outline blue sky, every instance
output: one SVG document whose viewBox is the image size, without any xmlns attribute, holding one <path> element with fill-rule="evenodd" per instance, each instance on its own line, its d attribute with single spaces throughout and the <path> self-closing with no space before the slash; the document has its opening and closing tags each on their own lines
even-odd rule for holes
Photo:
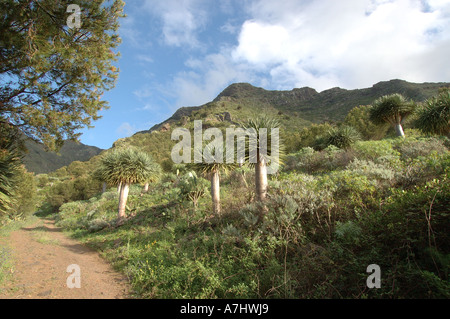
<svg viewBox="0 0 450 319">
<path fill-rule="evenodd" d="M 96 127 L 82 131 L 81 142 L 107 149 L 118 139 L 130 136 L 138 131 L 146 130 L 170 117 L 180 106 L 197 106 L 212 100 L 231 83 L 245 82 L 271 90 L 286 90 L 308 86 L 320 91 L 334 87 L 352 89 L 369 87 L 378 82 L 393 79 L 402 79 L 413 82 L 446 82 L 450 80 L 450 0 L 218 0 L 127 0 L 125 8 L 126 18 L 122 19 L 120 33 L 123 42 L 119 48 L 121 55 L 117 65 L 121 71 L 116 87 L 104 95 L 111 108 L 101 112 L 102 118 L 92 124 Z"/>
</svg>

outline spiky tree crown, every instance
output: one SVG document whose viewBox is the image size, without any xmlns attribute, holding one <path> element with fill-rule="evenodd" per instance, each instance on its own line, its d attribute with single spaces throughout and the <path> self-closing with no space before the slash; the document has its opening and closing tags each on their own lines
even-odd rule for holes
<svg viewBox="0 0 450 319">
<path fill-rule="evenodd" d="M 248 120 L 242 124 L 243 129 L 250 132 L 249 141 L 246 145 L 246 156 L 245 160 L 252 166 L 257 162 L 257 159 L 253 158 L 251 154 L 250 149 L 255 149 L 258 151 L 256 153 L 259 159 L 264 159 L 267 164 L 270 161 L 276 161 L 281 165 L 282 160 L 285 150 L 280 138 L 279 135 L 272 135 L 272 129 L 280 128 L 280 123 L 277 119 L 262 115 L 253 119 Z M 267 145 L 266 154 L 261 153 L 261 140 L 260 129 L 267 129 Z M 276 157 L 271 154 L 272 144 L 278 145 L 278 156 Z"/>
<path fill-rule="evenodd" d="M 361 139 L 359 134 L 353 127 L 349 126 L 344 126 L 337 128 L 333 128 L 327 132 L 326 144 L 336 146 L 336 147 L 345 149 L 349 148 L 352 144 Z"/>
<path fill-rule="evenodd" d="M 450 134 L 450 89 L 447 89 L 439 94 L 437 97 L 433 97 L 429 99 L 425 102 L 424 107 L 419 111 L 419 115 L 417 120 L 415 124 L 422 132 L 430 134 L 434 134 L 443 135 Z"/>
<path fill-rule="evenodd" d="M 203 152 L 199 150 L 194 150 L 201 155 L 197 156 L 203 160 L 199 163 L 188 164 L 190 168 L 202 174 L 207 174 L 215 172 L 222 172 L 227 173 L 231 170 L 237 167 L 237 164 L 233 163 L 228 163 L 222 158 L 222 162 L 214 161 L 206 154 L 215 154 L 218 150 L 213 148 L 215 147 L 211 144 L 205 145 L 205 147 Z M 222 154 L 226 154 L 227 149 L 222 150 Z"/>
<path fill-rule="evenodd" d="M 100 167 L 99 175 L 101 175 L 104 180 L 111 184 L 116 185 L 122 183 L 126 184 L 141 183 L 151 180 L 159 171 L 157 165 L 147 153 L 131 148 L 123 149 L 114 150 L 102 158 Z"/>
<path fill-rule="evenodd" d="M 370 120 L 376 124 L 382 124 L 387 122 L 393 125 L 401 124 L 402 120 L 413 112 L 415 108 L 415 104 L 411 101 L 409 101 L 404 97 L 400 94 L 393 94 L 391 95 L 386 95 L 381 97 L 374 102 L 370 110 Z"/>
</svg>

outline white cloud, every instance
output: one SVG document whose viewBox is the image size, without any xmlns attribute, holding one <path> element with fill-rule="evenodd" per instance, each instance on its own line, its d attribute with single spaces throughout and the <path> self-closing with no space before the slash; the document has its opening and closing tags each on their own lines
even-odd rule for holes
<svg viewBox="0 0 450 319">
<path fill-rule="evenodd" d="M 178 73 L 175 77 L 172 84 L 172 91 L 176 93 L 176 107 L 201 105 L 210 101 L 231 82 L 235 82 L 249 80 L 249 76 L 250 72 L 246 72 L 242 66 L 236 64 L 231 60 L 229 50 L 224 47 L 221 52 L 213 54 L 197 59 L 189 59 L 186 64 L 191 70 Z"/>
<path fill-rule="evenodd" d="M 236 36 L 234 43 L 225 44 L 218 40 L 205 50 L 196 50 L 196 57 L 186 57 L 184 69 L 175 74 L 158 89 L 159 93 L 176 101 L 174 107 L 199 105 L 210 101 L 231 82 L 247 82 L 269 89 L 289 89 L 306 86 L 312 87 L 320 91 L 337 86 L 349 89 L 368 87 L 378 82 L 397 78 L 415 82 L 428 82 L 447 81 L 450 77 L 450 0 L 329 0 L 313 1 L 285 0 L 281 1 L 265 0 L 250 0 L 244 2 L 228 1 L 219 9 L 226 14 L 216 26 L 220 32 Z M 213 18 L 206 13 L 206 6 L 204 0 L 160 1 L 146 1 L 147 8 L 161 19 L 165 44 L 192 48 L 207 47 L 206 41 L 199 36 Z M 144 89 L 134 93 L 142 99 L 151 93 Z M 242 13 L 240 21 L 236 16 L 237 12 Z"/>
<path fill-rule="evenodd" d="M 378 81 L 399 78 L 412 81 L 445 81 L 450 77 L 450 69 L 448 59 L 450 52 L 450 31 L 448 19 L 449 1 L 431 1 L 427 3 L 422 1 L 408 0 L 387 1 L 379 0 L 370 1 L 352 0 L 343 1 L 325 0 L 315 2 L 284 1 L 278 2 L 263 0 L 254 2 L 250 9 L 254 19 L 244 22 L 239 37 L 239 43 L 232 55 L 235 61 L 250 63 L 256 70 L 269 72 L 273 85 L 278 87 L 311 86 L 321 90 L 334 86 L 341 86 L 349 88 L 368 86 Z"/>
<path fill-rule="evenodd" d="M 185 0 L 181 1 L 177 0 L 146 0 L 143 9 L 150 12 L 162 21 L 162 33 L 164 42 L 168 45 L 177 47 L 186 46 L 193 48 L 201 46 L 196 33 L 200 31 L 204 26 L 207 20 L 207 13 L 204 0 Z"/>
</svg>

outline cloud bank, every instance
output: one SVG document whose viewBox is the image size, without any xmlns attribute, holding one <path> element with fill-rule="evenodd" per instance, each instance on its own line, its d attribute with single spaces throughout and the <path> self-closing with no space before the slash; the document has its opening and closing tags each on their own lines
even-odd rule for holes
<svg viewBox="0 0 450 319">
<path fill-rule="evenodd" d="M 172 1 L 145 1 L 144 9 L 158 19 L 162 44 L 168 48 L 179 48 L 183 51 L 184 67 L 170 76 L 164 86 L 175 101 L 174 107 L 200 105 L 212 99 L 231 82 L 247 82 L 269 89 L 289 89 L 306 86 L 312 87 L 320 91 L 337 86 L 349 89 L 367 87 L 377 82 L 396 78 L 414 82 L 429 82 L 448 81 L 450 77 L 450 0 L 326 0 L 316 1 L 282 0 L 226 1 L 212 14 L 210 2 L 199 0 L 190 0 Z M 210 33 L 216 31 L 213 40 Z"/>
</svg>

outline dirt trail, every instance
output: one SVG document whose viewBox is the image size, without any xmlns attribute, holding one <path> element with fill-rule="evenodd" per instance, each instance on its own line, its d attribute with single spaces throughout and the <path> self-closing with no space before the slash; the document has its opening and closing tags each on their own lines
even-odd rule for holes
<svg viewBox="0 0 450 319">
<path fill-rule="evenodd" d="M 0 299 L 119 299 L 128 298 L 130 289 L 127 279 L 122 275 L 114 271 L 110 265 L 99 256 L 97 252 L 64 235 L 59 228 L 55 226 L 53 221 L 44 219 L 31 226 L 22 228 L 11 233 L 8 242 L 15 265 L 14 273 L 11 280 L 0 287 Z M 80 270 L 80 288 L 68 288 L 68 277 L 75 274 L 72 270 L 67 273 L 67 267 L 73 264 L 78 265 Z M 69 280 L 69 283 L 76 283 L 76 280 Z"/>
</svg>

